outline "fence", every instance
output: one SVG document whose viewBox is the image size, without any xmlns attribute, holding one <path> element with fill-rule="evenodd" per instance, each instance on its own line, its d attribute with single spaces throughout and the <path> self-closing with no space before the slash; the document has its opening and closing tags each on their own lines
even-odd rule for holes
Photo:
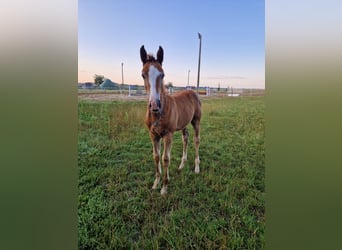
<svg viewBox="0 0 342 250">
<path fill-rule="evenodd" d="M 237 89 L 239 88 L 233 89 L 221 89 L 206 87 L 200 87 L 198 91 L 199 95 L 204 96 L 222 97 L 225 96 L 231 97 L 244 96 L 261 96 L 265 95 L 265 89 L 249 89 L 243 88 Z M 105 89 L 93 88 L 89 89 L 79 88 L 79 93 L 106 94 L 104 93 L 111 94 L 119 94 L 125 96 L 148 96 L 143 86 L 131 85 L 125 85 L 120 89 Z M 174 87 L 168 90 L 171 95 L 179 91 L 191 88 L 179 87 Z M 196 88 L 191 89 L 195 91 L 196 91 Z"/>
</svg>

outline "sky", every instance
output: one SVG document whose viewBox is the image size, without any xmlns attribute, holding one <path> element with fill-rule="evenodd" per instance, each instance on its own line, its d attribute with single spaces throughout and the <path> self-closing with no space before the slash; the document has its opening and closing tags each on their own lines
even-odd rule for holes
<svg viewBox="0 0 342 250">
<path fill-rule="evenodd" d="M 265 4 L 263 0 L 214 0 L 210 1 L 186 0 L 161 1 L 149 0 L 103 0 L 99 1 L 91 0 L 79 0 L 78 5 L 78 82 L 94 82 L 94 74 L 101 75 L 118 83 L 122 83 L 122 68 L 125 84 L 134 84 L 143 85 L 143 80 L 141 76 L 142 63 L 140 59 L 140 48 L 143 44 L 147 52 L 156 55 L 159 46 L 163 46 L 164 52 L 163 68 L 165 75 L 164 80 L 165 84 L 171 81 L 174 86 L 186 86 L 189 78 L 189 84 L 196 87 L 197 81 L 199 50 L 199 44 L 198 31 L 202 36 L 200 79 L 200 86 L 244 88 L 265 88 Z"/>
</svg>

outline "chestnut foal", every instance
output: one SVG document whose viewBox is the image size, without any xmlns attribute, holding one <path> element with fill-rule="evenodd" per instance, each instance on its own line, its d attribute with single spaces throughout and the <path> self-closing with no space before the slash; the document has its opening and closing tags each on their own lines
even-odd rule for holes
<svg viewBox="0 0 342 250">
<path fill-rule="evenodd" d="M 199 154 L 200 132 L 201 106 L 200 101 L 196 93 L 190 90 L 186 90 L 178 92 L 170 96 L 164 86 L 163 82 L 164 72 L 162 68 L 163 56 L 163 48 L 159 46 L 156 59 L 151 55 L 147 53 L 143 45 L 140 49 L 140 56 L 143 64 L 142 75 L 147 93 L 149 93 L 145 123 L 148 128 L 153 147 L 153 155 L 156 167 L 155 181 L 151 189 L 156 189 L 160 180 L 161 173 L 160 152 L 161 145 L 160 142 L 163 138 L 164 146 L 164 150 L 162 158 L 164 171 L 163 180 L 163 186 L 161 190 L 162 195 L 167 194 L 167 187 L 169 180 L 169 173 L 168 169 L 170 162 L 170 156 L 172 144 L 172 138 L 175 131 L 182 130 L 183 150 L 183 155 L 179 169 L 182 169 L 187 159 L 187 150 L 189 133 L 186 127 L 190 122 L 195 130 L 194 142 L 195 140 L 195 173 L 200 173 L 199 162 L 200 164 Z"/>
</svg>

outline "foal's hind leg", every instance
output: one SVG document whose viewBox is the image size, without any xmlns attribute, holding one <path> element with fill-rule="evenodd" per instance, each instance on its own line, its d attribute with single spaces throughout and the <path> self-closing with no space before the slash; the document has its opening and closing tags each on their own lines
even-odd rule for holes
<svg viewBox="0 0 342 250">
<path fill-rule="evenodd" d="M 154 183 L 152 187 L 152 189 L 156 189 L 159 183 L 161 174 L 161 170 L 160 155 L 160 138 L 156 137 L 155 137 L 151 135 L 151 139 L 153 146 L 153 156 L 155 163 L 156 171 L 155 175 L 155 179 Z"/>
<path fill-rule="evenodd" d="M 179 169 L 182 169 L 184 167 L 185 163 L 187 160 L 187 152 L 188 140 L 189 134 L 187 128 L 184 128 L 182 131 L 183 150 L 183 153 L 181 163 L 179 167 Z"/>
<path fill-rule="evenodd" d="M 200 163 L 199 153 L 200 135 L 200 120 L 193 120 L 192 123 L 193 126 L 195 131 L 194 141 L 195 143 L 195 173 L 199 173 L 200 171 L 199 165 Z"/>
</svg>

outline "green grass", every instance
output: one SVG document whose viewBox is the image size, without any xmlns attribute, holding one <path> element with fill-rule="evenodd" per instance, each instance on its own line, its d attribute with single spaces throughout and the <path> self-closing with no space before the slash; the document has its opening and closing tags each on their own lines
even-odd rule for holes
<svg viewBox="0 0 342 250">
<path fill-rule="evenodd" d="M 78 161 L 79 171 L 79 196 L 78 205 L 79 249 L 190 249 L 263 249 L 265 245 L 265 140 L 264 97 L 244 97 L 242 98 L 202 99 L 201 146 L 200 144 L 201 171 L 199 175 L 194 173 L 194 157 L 193 128 L 189 126 L 190 137 L 187 163 L 182 171 L 177 170 L 182 154 L 181 132 L 175 133 L 171 155 L 170 180 L 166 197 L 160 196 L 160 189 L 151 190 L 154 179 L 154 163 L 152 155 L 152 147 L 147 130 L 143 122 L 146 108 L 146 102 L 122 102 L 116 101 L 109 103 L 79 101 Z"/>
</svg>

